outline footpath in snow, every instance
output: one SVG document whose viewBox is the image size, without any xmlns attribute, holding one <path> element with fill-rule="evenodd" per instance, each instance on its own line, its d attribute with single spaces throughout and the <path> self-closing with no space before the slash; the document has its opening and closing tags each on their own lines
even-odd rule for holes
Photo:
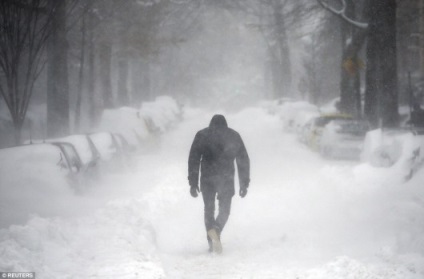
<svg viewBox="0 0 424 279">
<path fill-rule="evenodd" d="M 294 136 L 283 133 L 279 119 L 254 108 L 227 116 L 228 125 L 242 134 L 251 159 L 251 184 L 246 198 L 234 197 L 231 216 L 222 237 L 224 253 L 219 256 L 208 254 L 203 221 L 203 203 L 201 198 L 192 199 L 187 182 L 187 156 L 195 132 L 207 125 L 213 113 L 195 110 L 187 110 L 184 122 L 163 137 L 158 150 L 140 157 L 134 170 L 110 177 L 88 191 L 81 201 L 75 204 L 67 202 L 64 206 L 73 207 L 78 214 L 54 219 L 35 217 L 24 226 L 14 226 L 0 231 L 0 271 L 36 271 L 39 278 L 294 278 L 424 278 L 424 191 L 421 186 L 424 174 L 417 174 L 408 184 L 403 184 L 384 169 L 375 169 L 367 165 L 350 162 L 325 161 L 297 142 Z"/>
</svg>

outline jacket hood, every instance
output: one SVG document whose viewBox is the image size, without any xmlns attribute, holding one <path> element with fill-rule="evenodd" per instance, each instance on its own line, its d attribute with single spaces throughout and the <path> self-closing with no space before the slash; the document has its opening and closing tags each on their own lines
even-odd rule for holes
<svg viewBox="0 0 424 279">
<path fill-rule="evenodd" d="M 224 116 L 222 115 L 214 115 L 211 120 L 210 123 L 209 127 L 212 128 L 226 128 L 228 127 L 227 122 Z"/>
</svg>

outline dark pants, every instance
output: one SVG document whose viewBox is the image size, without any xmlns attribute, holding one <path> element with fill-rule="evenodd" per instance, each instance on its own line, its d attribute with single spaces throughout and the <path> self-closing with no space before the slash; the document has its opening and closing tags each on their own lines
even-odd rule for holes
<svg viewBox="0 0 424 279">
<path fill-rule="evenodd" d="M 217 195 L 217 191 L 207 190 L 202 192 L 205 207 L 204 208 L 204 215 L 206 231 L 208 231 L 215 228 L 219 236 L 220 235 L 229 217 L 231 208 L 232 195 L 226 195 L 218 196 L 219 206 L 218 215 L 215 219 L 215 200 Z M 208 243 L 212 242 L 208 236 Z"/>
</svg>

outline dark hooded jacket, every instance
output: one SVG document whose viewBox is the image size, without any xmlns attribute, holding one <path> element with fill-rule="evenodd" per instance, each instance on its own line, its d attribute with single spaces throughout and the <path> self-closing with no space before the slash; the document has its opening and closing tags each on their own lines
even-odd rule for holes
<svg viewBox="0 0 424 279">
<path fill-rule="evenodd" d="M 188 164 L 189 182 L 190 186 L 198 186 L 199 177 L 199 173 L 201 174 L 200 181 L 201 191 L 215 191 L 219 194 L 228 195 L 234 195 L 234 178 L 235 172 L 234 161 L 236 161 L 238 170 L 240 187 L 248 187 L 250 180 L 250 163 L 248 154 L 239 133 L 228 127 L 225 117 L 221 115 L 214 115 L 211 121 L 209 127 L 197 132 L 191 147 Z"/>
</svg>

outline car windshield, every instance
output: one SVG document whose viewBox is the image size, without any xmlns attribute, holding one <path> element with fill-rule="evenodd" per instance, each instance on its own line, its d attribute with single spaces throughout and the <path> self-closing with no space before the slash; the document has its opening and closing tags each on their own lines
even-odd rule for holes
<svg viewBox="0 0 424 279">
<path fill-rule="evenodd" d="M 315 122 L 315 126 L 319 127 L 323 127 L 327 125 L 330 122 L 334 120 L 337 120 L 343 117 L 335 116 L 324 116 L 326 117 L 321 117 L 317 118 Z"/>
<path fill-rule="evenodd" d="M 337 127 L 337 132 L 339 133 L 348 134 L 356 136 L 365 136 L 365 135 L 369 129 L 369 127 L 368 123 L 364 121 L 346 120 L 338 120 L 334 123 Z"/>
</svg>

